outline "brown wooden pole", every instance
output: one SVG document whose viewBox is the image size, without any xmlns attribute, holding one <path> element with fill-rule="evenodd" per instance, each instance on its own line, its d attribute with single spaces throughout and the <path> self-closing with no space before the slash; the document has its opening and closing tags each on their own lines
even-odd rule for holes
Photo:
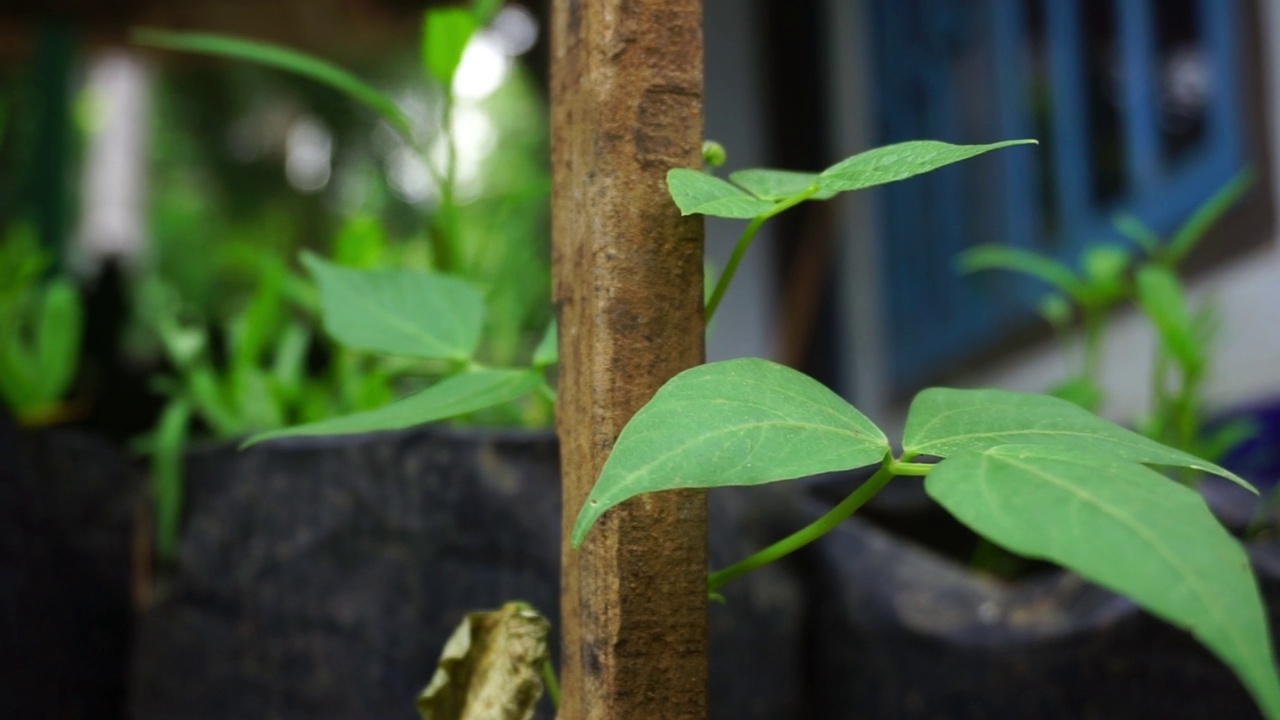
<svg viewBox="0 0 1280 720">
<path fill-rule="evenodd" d="M 674 166 L 699 167 L 702 132 L 702 0 L 554 0 L 552 23 L 553 259 L 561 354 L 557 424 L 562 446 L 564 525 L 562 600 L 562 720 L 630 720 L 705 719 L 707 710 L 706 503 L 703 493 L 675 492 L 637 497 L 606 514 L 579 551 L 568 547 L 571 526 L 623 425 L 669 377 L 704 360 L 701 219 L 682 218 L 666 192 L 665 171 Z"/>
</svg>

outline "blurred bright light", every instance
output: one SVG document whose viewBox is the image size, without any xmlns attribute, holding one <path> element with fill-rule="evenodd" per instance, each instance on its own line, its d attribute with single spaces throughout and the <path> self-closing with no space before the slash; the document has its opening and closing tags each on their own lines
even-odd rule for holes
<svg viewBox="0 0 1280 720">
<path fill-rule="evenodd" d="M 504 49 L 489 31 L 483 31 L 475 34 L 465 48 L 453 82 L 453 92 L 458 99 L 476 101 L 485 99 L 500 87 L 506 79 L 510 71 L 512 62 Z"/>
<path fill-rule="evenodd" d="M 389 186 L 403 200 L 411 204 L 421 204 L 436 198 L 437 190 L 431 171 L 424 160 L 411 147 L 403 146 L 393 152 L 389 157 L 387 170 Z"/>
<path fill-rule="evenodd" d="M 537 21 L 533 14 L 523 6 L 515 5 L 507 5 L 494 19 L 488 30 L 491 37 L 505 54 L 511 57 L 519 56 L 532 48 L 537 40 L 539 31 Z"/>
<path fill-rule="evenodd" d="M 456 156 L 456 191 L 459 202 L 465 203 L 477 199 L 484 190 L 484 173 L 486 160 L 496 145 L 498 131 L 486 111 L 473 106 L 462 106 L 455 109 L 451 121 L 451 127 L 454 138 Z"/>
<path fill-rule="evenodd" d="M 302 116 L 292 124 L 287 134 L 285 160 L 285 171 L 288 181 L 301 192 L 315 192 L 326 186 L 330 179 L 332 167 L 333 136 L 325 124 L 313 116 Z"/>
</svg>

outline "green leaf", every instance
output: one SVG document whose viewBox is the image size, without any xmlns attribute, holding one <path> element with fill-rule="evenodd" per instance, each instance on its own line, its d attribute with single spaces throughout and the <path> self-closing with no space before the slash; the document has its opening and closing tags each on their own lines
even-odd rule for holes
<svg viewBox="0 0 1280 720">
<path fill-rule="evenodd" d="M 1136 285 L 1139 305 L 1156 326 L 1162 344 L 1167 352 L 1184 367 L 1198 367 L 1203 364 L 1204 356 L 1196 339 L 1196 331 L 1194 319 L 1188 309 L 1181 285 L 1174 273 L 1163 266 L 1150 265 L 1142 268 L 1136 276 Z"/>
<path fill-rule="evenodd" d="M 882 461 L 890 447 L 884 434 L 867 418 L 822 384 L 796 371 L 766 360 L 747 358 L 713 363 L 686 370 L 668 381 L 623 429 L 574 526 L 573 545 L 579 546 L 590 528 L 606 510 L 638 494 L 662 490 L 762 484 L 820 473 L 861 467 Z"/>
<path fill-rule="evenodd" d="M 428 10 L 425 16 L 422 48 L 424 65 L 431 76 L 442 84 L 448 93 L 468 42 L 477 28 L 477 20 L 473 12 L 463 8 L 434 8 Z"/>
<path fill-rule="evenodd" d="M 1119 213 L 1113 219 L 1113 226 L 1121 235 L 1130 239 L 1136 244 L 1148 255 L 1156 254 L 1161 243 L 1159 236 L 1136 216 L 1126 213 Z"/>
<path fill-rule="evenodd" d="M 857 190 L 907 179 L 998 149 L 1025 144 L 1036 144 L 1036 140 L 1015 140 L 983 145 L 957 145 L 931 140 L 919 140 L 900 143 L 873 149 L 850 157 L 826 169 L 818 176 L 818 185 L 823 191 L 840 192 Z"/>
<path fill-rule="evenodd" d="M 1147 468 L 1107 456 L 1054 447 L 1009 445 L 956 455 L 934 467 L 925 480 L 927 493 L 980 535 L 1015 552 L 1056 562 L 1099 584 L 1133 599 L 1153 614 L 1186 629 L 1232 668 L 1271 718 L 1280 716 L 1280 690 L 1263 605 L 1244 550 L 1214 518 L 1199 494 Z"/>
<path fill-rule="evenodd" d="M 268 440 L 285 437 L 355 434 L 407 428 L 470 413 L 517 399 L 535 390 L 543 382 L 539 374 L 530 370 L 499 370 L 488 369 L 468 372 L 445 379 L 414 395 L 377 409 L 256 435 L 244 443 L 242 448 Z"/>
<path fill-rule="evenodd" d="M 359 269 L 371 268 L 380 265 L 386 253 L 387 240 L 384 227 L 376 217 L 366 214 L 358 214 L 345 221 L 335 237 L 333 257 L 336 264 Z"/>
<path fill-rule="evenodd" d="M 992 244 L 974 246 L 958 256 L 958 266 L 961 271 L 967 273 L 985 270 L 1004 270 L 1022 273 L 1038 279 L 1054 287 L 1078 302 L 1083 302 L 1088 295 L 1088 289 L 1066 265 L 1034 252 L 1018 248 Z"/>
<path fill-rule="evenodd" d="M 6 333 L 0 344 L 0 393 L 11 410 L 19 414 L 23 411 L 34 409 L 41 405 L 38 395 L 38 383 L 39 361 L 31 350 L 16 333 Z"/>
<path fill-rule="evenodd" d="M 183 464 L 192 410 L 185 399 L 172 400 L 165 408 L 154 435 L 151 461 L 156 530 L 157 551 L 160 557 L 169 560 L 175 559 L 178 553 L 179 533 L 184 493 L 183 478 Z"/>
<path fill-rule="evenodd" d="M 390 98 L 345 70 L 320 59 L 280 46 L 217 34 L 176 32 L 154 29 L 136 29 L 132 35 L 133 42 L 145 46 L 225 57 L 248 61 L 287 71 L 319 82 L 338 90 L 382 115 L 407 140 L 413 139 L 412 125 L 409 119 Z"/>
<path fill-rule="evenodd" d="M 203 364 L 188 370 L 184 377 L 193 412 L 199 415 L 211 428 L 216 436 L 223 438 L 233 437 L 243 432 L 244 420 L 228 397 L 228 386 L 221 385 L 215 371 L 207 365 Z"/>
<path fill-rule="evenodd" d="M 542 369 L 557 364 L 559 360 L 558 349 L 558 330 L 557 322 L 553 319 L 546 330 L 534 353 L 532 363 L 535 368 Z"/>
<path fill-rule="evenodd" d="M 1056 329 L 1062 331 L 1068 327 L 1072 319 L 1072 307 L 1068 300 L 1061 294 L 1056 292 L 1047 294 L 1041 298 L 1038 308 L 1040 315 Z"/>
<path fill-rule="evenodd" d="M 705 173 L 684 168 L 674 168 L 667 173 L 667 182 L 670 193 L 683 215 L 698 214 L 716 217 L 739 219 L 752 219 L 773 209 L 776 203 L 755 198 L 743 190 L 725 181 Z"/>
<path fill-rule="evenodd" d="M 1130 260 L 1130 254 L 1123 248 L 1108 244 L 1100 244 L 1089 247 L 1084 253 L 1083 264 L 1085 276 L 1095 283 L 1110 287 L 1119 284 Z"/>
<path fill-rule="evenodd" d="M 816 185 L 818 177 L 817 173 L 811 173 L 766 169 L 750 169 L 733 172 L 729 177 L 731 181 L 758 198 L 769 201 L 780 202 L 807 190 Z M 829 191 L 820 191 L 811 198 L 817 200 L 826 200 L 836 193 Z"/>
<path fill-rule="evenodd" d="M 39 359 L 40 404 L 53 404 L 62 399 L 70 388 L 78 365 L 80 344 L 83 328 L 82 303 L 76 287 L 69 280 L 58 278 L 49 282 L 43 291 L 37 337 L 37 355 Z"/>
<path fill-rule="evenodd" d="M 499 12 L 504 4 L 504 0 L 474 0 L 471 4 L 471 12 L 475 20 L 475 24 L 479 27 L 487 26 Z"/>
<path fill-rule="evenodd" d="M 287 402 L 293 402 L 301 394 L 306 378 L 307 354 L 310 348 L 312 339 L 310 331 L 299 322 L 290 322 L 284 328 L 276 340 L 271 368 L 271 377 L 278 390 Z"/>
<path fill-rule="evenodd" d="M 964 452 L 980 452 L 1002 445 L 1036 445 L 1100 457 L 1104 456 L 1136 463 L 1192 468 L 1226 477 L 1257 494 L 1250 484 L 1229 470 L 1184 452 L 1168 447 L 1114 424 L 1067 401 L 1049 396 L 992 389 L 972 390 L 930 388 L 919 393 L 911 404 L 904 432 L 903 448 L 907 455 L 948 457 Z"/>
<path fill-rule="evenodd" d="M 1168 256 L 1175 264 L 1187 255 L 1204 236 L 1210 228 L 1220 220 L 1245 194 L 1255 183 L 1255 174 L 1252 169 L 1246 168 L 1240 172 L 1196 210 L 1172 237 L 1168 246 Z"/>
<path fill-rule="evenodd" d="M 255 367 L 259 365 L 273 338 L 278 334 L 284 311 L 281 293 L 284 277 L 284 269 L 277 266 L 266 265 L 261 270 L 257 285 L 247 307 L 231 320 L 228 326 L 228 335 L 231 341 L 232 367 Z"/>
<path fill-rule="evenodd" d="M 470 358 L 478 345 L 483 324 L 484 298 L 479 290 L 464 280 L 435 272 L 402 270 L 356 270 L 339 267 L 305 252 L 302 261 L 319 283 L 324 324 L 328 333 L 345 346 L 360 350 L 427 359 L 464 361 Z"/>
</svg>

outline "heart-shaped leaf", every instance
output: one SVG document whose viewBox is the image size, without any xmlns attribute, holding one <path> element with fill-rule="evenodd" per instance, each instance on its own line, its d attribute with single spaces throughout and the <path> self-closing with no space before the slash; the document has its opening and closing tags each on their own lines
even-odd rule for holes
<svg viewBox="0 0 1280 720">
<path fill-rule="evenodd" d="M 748 169 L 735 172 L 730 175 L 730 180 L 756 197 L 765 200 L 777 202 L 790 198 L 816 185 L 818 174 L 812 173 L 767 169 Z M 828 191 L 820 191 L 811 197 L 816 200 L 830 199 L 835 193 Z"/>
<path fill-rule="evenodd" d="M 856 190 L 903 180 L 998 149 L 1025 144 L 1035 144 L 1036 140 L 1014 140 L 982 145 L 957 145 L 931 140 L 919 140 L 900 143 L 877 148 L 855 155 L 828 168 L 818 176 L 818 185 L 823 191 L 840 192 Z"/>
<path fill-rule="evenodd" d="M 540 375 L 532 370 L 477 370 L 445 379 L 414 395 L 376 409 L 256 435 L 244 443 L 243 447 L 282 437 L 355 434 L 406 428 L 473 412 L 514 400 L 531 392 L 542 382 Z"/>
<path fill-rule="evenodd" d="M 1280 690 L 1262 602 L 1244 550 L 1215 519 L 1200 495 L 1141 465 L 1101 454 L 1057 447 L 1008 445 L 958 454 L 942 462 L 927 475 L 926 491 L 960 520 L 986 538 L 1019 554 L 1053 561 L 1130 598 L 1159 617 L 1188 630 L 1232 668 L 1271 718 L 1280 715 Z"/>
<path fill-rule="evenodd" d="M 685 168 L 674 168 L 667 173 L 667 182 L 670 193 L 683 215 L 697 214 L 734 219 L 752 219 L 773 209 L 776 203 L 756 198 L 735 185 L 705 173 Z"/>
<path fill-rule="evenodd" d="M 881 461 L 889 450 L 887 438 L 871 421 L 826 387 L 797 371 L 765 360 L 749 358 L 712 363 L 686 370 L 668 381 L 623 429 L 573 528 L 573 545 L 580 545 L 591 526 L 606 510 L 638 494 L 662 490 L 761 484 L 821 473 L 862 467 Z"/>
<path fill-rule="evenodd" d="M 304 254 L 302 260 L 319 284 L 325 329 L 337 340 L 348 348 L 418 358 L 462 361 L 470 358 L 478 344 L 483 323 L 484 301 L 482 293 L 468 282 L 454 277 L 432 272 L 388 269 L 356 270 L 333 265 L 311 254 Z"/>
<path fill-rule="evenodd" d="M 1039 445 L 1087 455 L 1102 456 L 1138 463 L 1192 468 L 1226 477 L 1257 494 L 1251 485 L 1235 474 L 1213 463 L 1156 442 L 1093 414 L 1068 401 L 1043 395 L 990 389 L 972 390 L 930 388 L 918 394 L 910 407 L 904 433 L 903 447 L 906 454 L 947 457 L 966 451 L 979 452 L 1002 445 Z"/>
</svg>

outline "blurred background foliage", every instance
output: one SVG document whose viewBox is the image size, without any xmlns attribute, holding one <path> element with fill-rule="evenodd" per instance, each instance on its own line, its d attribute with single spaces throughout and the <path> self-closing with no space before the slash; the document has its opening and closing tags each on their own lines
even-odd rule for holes
<svg viewBox="0 0 1280 720">
<path fill-rule="evenodd" d="M 350 267 L 429 268 L 441 193 L 428 162 L 443 162 L 442 102 L 445 91 L 424 70 L 416 27 L 387 33 L 354 26 L 349 46 L 314 47 L 302 30 L 283 29 L 301 38 L 302 49 L 347 68 L 390 96 L 410 119 L 425 158 L 372 112 L 332 89 L 305 78 L 232 60 L 122 48 L 144 62 L 148 96 L 145 172 L 146 204 L 141 252 L 114 257 L 106 269 L 84 260 L 86 228 L 77 229 L 87 146 L 113 110 L 111 89 L 93 86 L 89 67 L 111 50 L 53 23 L 44 24 L 0 69 L 0 228 L 33 227 L 42 245 L 61 259 L 49 273 L 71 273 L 87 289 L 88 335 L 79 381 L 70 394 L 89 408 L 90 423 L 116 432 L 152 426 L 159 417 L 161 397 L 192 386 L 194 374 L 215 376 L 219 388 L 193 393 L 208 400 L 193 433 L 224 436 L 375 406 L 415 389 L 424 368 L 338 349 L 326 340 L 317 320 L 315 287 L 297 263 L 304 248 Z M 545 98 L 522 58 L 539 40 L 538 21 L 523 5 L 509 4 L 468 46 L 453 85 L 452 140 L 457 152 L 456 271 L 479 283 L 489 306 L 484 360 L 502 366 L 529 352 L 549 322 L 549 188 Z M 259 406 L 266 379 L 274 382 L 274 410 Z M 315 11 L 331 14 L 352 3 L 324 2 Z M 220 403 L 240 418 L 233 423 L 212 407 Z M 150 395 L 123 398 L 126 385 Z M 414 17 L 403 8 L 393 8 L 397 18 Z"/>
</svg>

